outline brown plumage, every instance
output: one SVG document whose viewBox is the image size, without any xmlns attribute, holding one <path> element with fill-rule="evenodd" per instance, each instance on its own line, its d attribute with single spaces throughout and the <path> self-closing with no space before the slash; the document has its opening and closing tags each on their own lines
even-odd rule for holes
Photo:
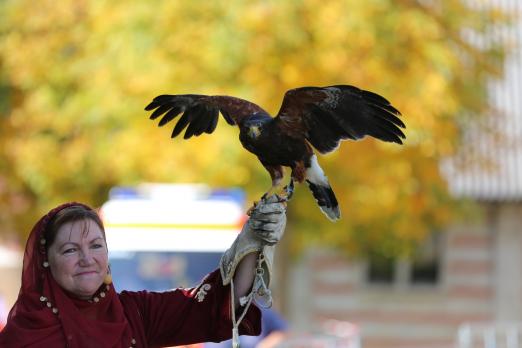
<svg viewBox="0 0 522 348">
<path fill-rule="evenodd" d="M 401 129 L 406 127 L 399 117 L 401 113 L 384 98 L 377 94 L 346 85 L 338 85 L 324 87 L 305 87 L 293 89 L 286 92 L 280 109 L 276 117 L 272 117 L 258 105 L 242 99 L 228 96 L 213 96 L 189 94 L 185 95 L 159 95 L 144 110 L 155 110 L 150 117 L 153 120 L 163 115 L 159 123 L 160 127 L 182 114 L 172 132 L 172 138 L 176 137 L 186 128 L 184 139 L 204 133 L 211 133 L 215 130 L 220 112 L 229 125 L 238 125 L 240 130 L 239 138 L 245 148 L 256 155 L 272 177 L 272 190 L 279 185 L 283 177 L 283 165 L 292 168 L 291 183 L 293 188 L 293 180 L 302 182 L 306 180 L 321 209 L 330 219 L 335 220 L 341 216 L 335 195 L 315 156 L 312 147 L 324 154 L 335 150 L 343 139 L 357 140 L 368 135 L 384 141 L 401 144 L 405 136 Z"/>
</svg>

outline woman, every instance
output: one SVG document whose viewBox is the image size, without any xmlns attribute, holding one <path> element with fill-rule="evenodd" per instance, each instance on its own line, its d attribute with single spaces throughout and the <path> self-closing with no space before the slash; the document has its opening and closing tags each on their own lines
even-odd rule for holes
<svg viewBox="0 0 522 348">
<path fill-rule="evenodd" d="M 144 291 L 116 293 L 110 275 L 108 263 L 108 253 L 103 225 L 97 213 L 87 206 L 79 203 L 66 203 L 52 210 L 37 222 L 28 239 L 24 256 L 21 290 L 17 300 L 10 312 L 6 327 L 0 334 L 0 347 L 160 347 L 210 341 L 220 341 L 230 338 L 233 327 L 241 334 L 258 335 L 260 331 L 260 313 L 257 307 L 249 306 L 253 296 L 267 294 L 274 245 L 282 236 L 286 222 L 286 204 L 276 196 L 271 196 L 258 204 L 230 249 L 225 252 L 220 263 L 220 269 L 211 273 L 195 288 L 173 290 L 161 293 Z"/>
</svg>

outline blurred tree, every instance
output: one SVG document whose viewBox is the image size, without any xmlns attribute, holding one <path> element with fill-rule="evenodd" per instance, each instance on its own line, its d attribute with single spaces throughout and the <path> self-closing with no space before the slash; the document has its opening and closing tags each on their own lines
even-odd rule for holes
<svg viewBox="0 0 522 348">
<path fill-rule="evenodd" d="M 462 38 L 466 30 L 485 36 L 502 15 L 493 9 L 470 8 L 458 0 L 390 0 L 212 1 L 103 1 L 63 0 L 58 7 L 55 1 L 6 0 L 0 3 L 0 145 L 0 221 L 25 234 L 38 215 L 64 200 L 79 200 L 96 206 L 106 200 L 108 189 L 115 185 L 130 185 L 142 182 L 204 182 L 219 186 L 241 186 L 253 200 L 269 187 L 269 177 L 253 156 L 239 147 L 238 130 L 221 122 L 214 134 L 186 142 L 169 140 L 170 130 L 156 128 L 142 108 L 158 93 L 230 94 L 252 100 L 276 114 L 286 89 L 308 85 L 351 84 L 382 94 L 403 112 L 408 137 L 403 147 L 368 140 L 344 143 L 337 153 L 320 158 L 339 198 L 344 219 L 333 225 L 319 212 L 306 188 L 300 186 L 289 208 L 294 228 L 289 237 L 296 250 L 307 242 L 329 243 L 351 252 L 364 251 L 398 253 L 433 229 L 445 225 L 454 214 L 455 206 L 438 171 L 439 158 L 452 153 L 459 141 L 458 118 L 485 110 L 485 78 L 497 72 L 502 53 L 501 46 L 473 47 Z"/>
</svg>

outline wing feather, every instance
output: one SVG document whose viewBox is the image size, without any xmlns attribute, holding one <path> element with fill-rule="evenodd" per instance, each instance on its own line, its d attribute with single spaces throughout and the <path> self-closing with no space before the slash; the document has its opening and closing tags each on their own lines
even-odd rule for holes
<svg viewBox="0 0 522 348">
<path fill-rule="evenodd" d="M 334 150 L 339 146 L 340 140 L 342 137 L 339 133 L 337 126 L 333 121 L 331 117 L 328 112 L 321 110 L 315 111 L 319 113 L 324 117 L 319 118 L 315 117 L 306 117 L 304 121 L 306 125 L 306 128 L 310 130 L 307 136 L 307 138 L 311 136 L 315 139 L 315 147 L 323 153 L 330 152 Z M 320 133 L 314 133 L 318 129 L 322 129 Z M 311 132 L 315 134 L 310 134 Z"/>
<path fill-rule="evenodd" d="M 182 112 L 184 110 L 180 107 L 177 106 L 173 107 L 162 117 L 162 118 L 158 124 L 160 127 L 164 125 L 172 120 Z M 160 108 L 156 109 L 159 110 L 159 109 Z M 152 115 L 151 118 L 152 120 Z"/>
<path fill-rule="evenodd" d="M 172 108 L 170 105 L 161 105 L 151 114 L 150 119 L 153 120 L 157 118 Z"/>
<path fill-rule="evenodd" d="M 304 134 L 306 139 L 321 153 L 327 153 L 333 151 L 339 144 L 341 140 L 349 139 L 356 140 L 367 136 L 371 136 L 384 141 L 402 144 L 405 134 L 400 130 L 406 126 L 399 118 L 401 114 L 387 99 L 373 92 L 362 90 L 354 86 L 344 85 L 336 85 L 324 87 L 304 87 L 290 90 L 286 93 L 281 107 L 275 120 L 277 126 L 289 136 L 298 137 Z"/>
<path fill-rule="evenodd" d="M 217 126 L 219 114 L 219 110 L 214 109 L 210 111 L 211 117 L 211 121 L 208 125 L 208 127 L 203 131 L 206 133 L 210 134 L 214 131 Z"/>
<path fill-rule="evenodd" d="M 177 136 L 186 128 L 187 129 L 184 135 L 185 139 L 205 133 L 211 134 L 216 128 L 220 112 L 228 125 L 239 125 L 248 117 L 257 112 L 266 112 L 257 105 L 246 100 L 229 96 L 214 96 L 191 94 L 183 95 L 161 95 L 156 97 L 145 108 L 146 111 L 153 111 L 150 117 L 153 120 L 164 114 L 157 126 L 163 126 L 173 120 L 181 113 L 183 114 L 176 123 L 171 136 L 173 138 Z"/>
<path fill-rule="evenodd" d="M 185 112 L 181 117 L 176 125 L 173 130 L 171 136 L 171 138 L 175 138 L 177 136 L 183 131 L 190 121 L 190 114 Z"/>
<path fill-rule="evenodd" d="M 191 122 L 190 122 L 184 135 L 184 139 L 188 139 L 193 136 L 197 136 L 201 134 L 208 126 L 210 119 L 208 116 L 207 118 L 208 110 L 205 105 L 200 104 L 187 111 L 189 113 Z"/>
</svg>

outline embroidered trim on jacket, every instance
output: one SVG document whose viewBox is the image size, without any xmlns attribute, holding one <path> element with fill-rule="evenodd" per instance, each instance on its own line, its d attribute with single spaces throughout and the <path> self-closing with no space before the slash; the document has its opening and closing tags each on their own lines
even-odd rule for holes
<svg viewBox="0 0 522 348">
<path fill-rule="evenodd" d="M 196 298 L 198 302 L 202 302 L 207 294 L 207 292 L 211 289 L 211 285 L 207 283 L 208 284 L 203 284 L 199 290 L 196 295 Z"/>
</svg>

